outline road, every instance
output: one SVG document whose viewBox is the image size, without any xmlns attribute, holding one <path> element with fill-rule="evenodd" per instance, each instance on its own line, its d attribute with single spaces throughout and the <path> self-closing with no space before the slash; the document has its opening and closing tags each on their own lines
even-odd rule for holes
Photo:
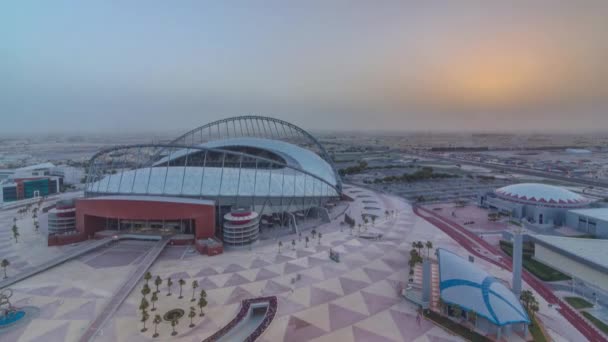
<svg viewBox="0 0 608 342">
<path fill-rule="evenodd" d="M 443 231 L 471 253 L 477 257 L 487 261 L 497 266 L 512 270 L 512 262 L 499 248 L 491 245 L 480 237 L 461 226 L 447 219 L 442 218 L 432 211 L 419 207 L 415 207 L 414 212 L 419 216 L 423 218 Z M 558 306 L 557 311 L 561 313 L 574 327 L 590 341 L 608 341 L 608 339 L 582 317 L 559 298 L 542 282 L 524 269 L 522 272 L 522 279 L 549 303 Z"/>
<path fill-rule="evenodd" d="M 94 340 L 100 331 L 122 303 L 128 296 L 135 287 L 144 274 L 158 257 L 169 241 L 171 236 L 165 236 L 155 244 L 148 252 L 135 271 L 131 273 L 131 275 L 111 298 L 110 300 L 96 318 L 92 321 L 87 329 L 79 340 L 81 342 L 88 342 Z"/>
<path fill-rule="evenodd" d="M 479 162 L 456 158 L 441 156 L 435 154 L 408 152 L 406 153 L 428 158 L 449 161 L 454 163 L 471 165 L 503 171 L 513 173 L 523 174 L 551 179 L 590 186 L 601 187 L 608 187 L 608 182 L 584 178 L 563 176 L 558 174 L 531 169 L 490 163 Z"/>
</svg>

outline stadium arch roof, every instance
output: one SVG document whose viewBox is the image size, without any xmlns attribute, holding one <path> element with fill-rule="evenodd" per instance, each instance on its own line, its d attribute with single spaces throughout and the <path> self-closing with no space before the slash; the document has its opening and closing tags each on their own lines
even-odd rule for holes
<svg viewBox="0 0 608 342">
<path fill-rule="evenodd" d="M 500 326 L 516 323 L 530 323 L 529 317 L 513 292 L 502 283 L 474 264 L 447 250 L 439 248 L 437 252 L 439 263 L 440 296 L 445 303 L 458 305 L 464 309 L 474 311 L 494 324 Z"/>
<path fill-rule="evenodd" d="M 551 185 L 536 183 L 521 183 L 503 187 L 495 190 L 495 194 L 499 197 L 506 200 L 526 204 L 547 206 L 560 207 L 581 207 L 588 204 L 589 200 L 585 197 L 561 187 Z"/>
</svg>

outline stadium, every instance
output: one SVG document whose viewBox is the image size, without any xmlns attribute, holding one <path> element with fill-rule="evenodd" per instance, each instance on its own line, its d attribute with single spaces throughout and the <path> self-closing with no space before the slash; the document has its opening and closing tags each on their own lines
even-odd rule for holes
<svg viewBox="0 0 608 342">
<path fill-rule="evenodd" d="M 341 180 L 326 149 L 308 132 L 290 123 L 272 118 L 256 116 L 240 116 L 210 123 L 192 130 L 168 143 L 160 144 L 144 144 L 114 147 L 99 152 L 90 159 L 84 198 L 76 201 L 76 231 L 90 237 L 101 230 L 193 235 L 197 241 L 216 239 L 230 246 L 249 245 L 257 239 L 257 226 L 267 227 L 272 226 L 287 227 L 293 232 L 297 232 L 299 223 L 313 217 L 322 220 L 329 220 L 328 210 L 341 195 Z M 227 222 L 225 217 L 250 217 L 256 223 L 238 221 L 247 228 L 241 230 L 232 222 Z M 225 225 L 231 228 L 223 232 Z"/>
</svg>

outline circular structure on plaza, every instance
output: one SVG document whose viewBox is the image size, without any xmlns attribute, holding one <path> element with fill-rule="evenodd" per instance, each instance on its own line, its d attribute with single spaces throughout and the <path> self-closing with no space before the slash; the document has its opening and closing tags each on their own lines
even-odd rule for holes
<svg viewBox="0 0 608 342">
<path fill-rule="evenodd" d="M 327 217 L 327 212 L 342 194 L 342 183 L 331 158 L 321 143 L 305 130 L 282 120 L 257 116 L 240 116 L 210 123 L 192 130 L 167 143 L 159 144 L 143 144 L 114 147 L 99 152 L 90 159 L 84 199 L 76 202 L 76 229 L 90 236 L 101 230 L 194 234 L 196 240 L 217 238 L 231 245 L 242 245 L 244 239 L 255 240 L 258 233 L 251 222 L 246 232 L 229 219 L 233 208 L 248 208 L 266 222 L 285 227 L 296 227 L 296 218 L 312 218 Z"/>
<path fill-rule="evenodd" d="M 170 310 L 163 315 L 163 319 L 166 321 L 172 321 L 175 319 L 179 319 L 184 316 L 185 312 L 183 309 L 173 309 L 171 310 Z"/>
<path fill-rule="evenodd" d="M 503 187 L 494 191 L 499 198 L 506 200 L 523 204 L 563 208 L 578 208 L 583 207 L 589 204 L 589 200 L 583 196 L 561 187 L 537 183 L 521 183 Z"/>
<path fill-rule="evenodd" d="M 245 209 L 236 209 L 224 216 L 223 237 L 224 244 L 232 246 L 243 246 L 251 244 L 256 241 L 257 241 L 259 233 L 259 215 L 255 212 Z"/>
</svg>

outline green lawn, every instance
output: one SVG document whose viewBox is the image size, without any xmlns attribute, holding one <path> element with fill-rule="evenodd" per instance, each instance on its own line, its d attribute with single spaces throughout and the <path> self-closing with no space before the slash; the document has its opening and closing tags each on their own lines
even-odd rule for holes
<svg viewBox="0 0 608 342">
<path fill-rule="evenodd" d="M 591 314 L 585 311 L 582 311 L 582 314 L 594 325 L 603 332 L 608 334 L 608 325 Z"/>
<path fill-rule="evenodd" d="M 578 297 L 564 297 L 565 300 L 572 306 L 577 309 L 581 309 L 590 308 L 594 306 L 586 300 L 582 298 Z"/>
<path fill-rule="evenodd" d="M 492 341 L 492 340 L 474 331 L 468 330 L 470 329 L 453 321 L 452 320 L 432 311 L 428 311 L 428 312 L 425 316 L 439 325 L 444 327 L 450 331 L 462 337 L 467 341 L 482 342 L 488 342 Z"/>
<path fill-rule="evenodd" d="M 539 325 L 538 321 L 535 316 L 531 315 L 528 311 L 528 316 L 529 316 L 531 320 L 531 324 L 529 326 L 529 330 L 534 342 L 545 342 L 549 341 L 545 335 L 544 335 L 542 330 Z"/>
<path fill-rule="evenodd" d="M 537 277 L 544 281 L 553 281 L 570 280 L 571 278 L 565 274 L 553 268 L 533 259 L 532 260 L 533 250 L 531 251 L 529 247 L 524 247 L 523 254 L 523 267 L 528 271 L 533 274 Z M 510 242 L 501 241 L 500 244 L 501 248 L 507 255 L 512 256 L 512 246 Z"/>
</svg>

